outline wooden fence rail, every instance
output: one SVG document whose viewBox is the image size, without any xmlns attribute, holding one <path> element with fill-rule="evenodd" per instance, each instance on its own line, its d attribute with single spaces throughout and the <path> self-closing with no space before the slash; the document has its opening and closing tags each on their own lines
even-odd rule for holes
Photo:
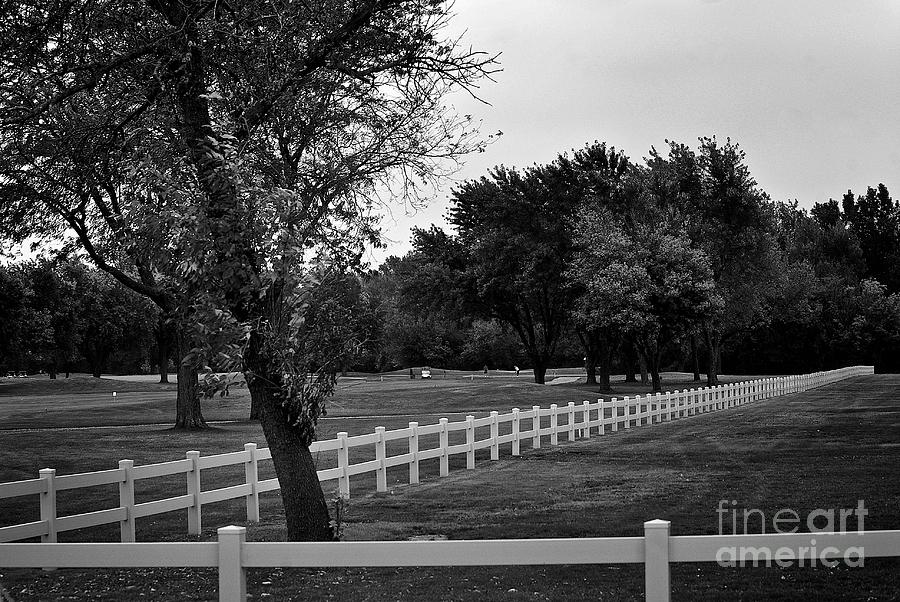
<svg viewBox="0 0 900 602">
<path fill-rule="evenodd" d="M 645 599 L 652 602 L 669 602 L 671 594 L 670 564 L 674 562 L 720 562 L 732 558 L 732 549 L 748 551 L 735 557 L 734 567 L 748 565 L 779 566 L 796 561 L 802 566 L 830 565 L 851 556 L 855 563 L 870 557 L 900 557 L 900 530 L 860 532 L 829 532 L 747 535 L 670 536 L 670 522 L 661 520 L 645 521 L 643 537 L 548 539 L 298 543 L 286 542 L 246 542 L 246 527 L 231 526 L 218 528 L 218 542 L 134 543 L 0 543 L 0 567 L 116 568 L 121 567 L 218 567 L 220 602 L 244 602 L 247 598 L 246 572 L 248 568 L 279 567 L 396 567 L 584 564 L 645 564 Z"/>
<path fill-rule="evenodd" d="M 494 411 L 484 418 L 466 417 L 465 421 L 451 422 L 442 417 L 437 424 L 423 425 L 413 421 L 405 428 L 389 431 L 377 426 L 374 433 L 352 436 L 340 431 L 334 439 L 313 442 L 311 452 L 336 452 L 336 466 L 317 471 L 320 481 L 336 480 L 341 497 L 350 498 L 352 476 L 375 472 L 377 491 L 387 491 L 387 469 L 407 465 L 409 484 L 419 483 L 421 461 L 438 458 L 440 476 L 448 476 L 450 455 L 465 455 L 467 469 L 474 469 L 477 450 L 490 449 L 490 460 L 498 460 L 501 446 L 509 445 L 511 456 L 521 455 L 523 444 L 539 449 L 545 439 L 557 446 L 561 435 L 567 442 L 611 432 L 723 410 L 764 399 L 812 389 L 855 376 L 874 374 L 872 366 L 854 366 L 826 372 L 755 380 L 703 388 L 611 399 L 549 407 L 533 406 L 529 411 L 516 408 L 504 414 Z M 175 511 L 186 510 L 188 534 L 199 534 L 202 529 L 202 506 L 230 499 L 245 498 L 247 522 L 259 522 L 259 493 L 280 489 L 277 479 L 258 480 L 258 463 L 272 459 L 269 450 L 247 442 L 243 451 L 207 456 L 190 450 L 182 460 L 137 466 L 130 460 L 121 460 L 117 469 L 58 476 L 54 468 L 41 469 L 38 478 L 0 484 L 0 499 L 39 495 L 40 521 L 0 527 L 0 543 L 38 537 L 45 543 L 55 543 L 59 532 L 119 522 L 122 543 L 135 542 L 135 519 Z M 119 506 L 70 516 L 57 516 L 57 492 L 117 483 Z M 185 475 L 186 487 L 184 496 L 135 503 L 135 481 L 181 474 Z M 204 492 L 201 481 L 202 470 L 243 464 L 245 482 Z M 350 451 L 356 448 L 374 448 L 374 459 L 351 464 Z M 405 443 L 405 453 L 388 455 L 387 442 Z M 423 447 L 423 438 L 433 440 L 437 435 L 437 447 Z"/>
</svg>

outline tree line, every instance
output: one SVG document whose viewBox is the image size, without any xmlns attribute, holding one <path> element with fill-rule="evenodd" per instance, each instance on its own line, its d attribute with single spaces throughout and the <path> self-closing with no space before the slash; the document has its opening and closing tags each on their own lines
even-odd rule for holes
<svg viewBox="0 0 900 602">
<path fill-rule="evenodd" d="M 370 349 L 364 365 L 373 370 L 413 363 L 472 369 L 487 366 L 510 369 L 515 364 L 535 369 L 535 382 L 543 382 L 548 365 L 584 365 L 590 382 L 607 389 L 614 369 L 632 379 L 638 371 L 659 391 L 663 368 L 706 374 L 711 385 L 723 370 L 736 374 L 816 371 L 864 362 L 881 371 L 898 370 L 900 345 L 900 209 L 883 184 L 814 205 L 808 212 L 793 202 L 774 202 L 757 186 L 738 143 L 702 137 L 696 149 L 674 142 L 637 163 L 605 143 L 589 144 L 548 164 L 520 170 L 499 166 L 481 178 L 463 183 L 452 194 L 449 215 L 452 234 L 434 227 L 415 230 L 412 250 L 401 258 L 393 257 L 361 281 L 368 300 L 383 316 L 370 339 L 382 342 Z"/>
<path fill-rule="evenodd" d="M 678 142 L 638 163 L 603 143 L 589 144 L 548 164 L 520 170 L 498 166 L 483 178 L 463 183 L 453 193 L 450 212 L 453 234 L 434 227 L 414 231 L 413 250 L 401 257 L 391 256 L 376 270 L 346 270 L 318 283 L 314 314 L 328 316 L 326 347 L 335 353 L 334 372 L 379 372 L 429 365 L 462 370 L 533 368 L 539 383 L 550 365 L 584 366 L 589 383 L 609 390 L 612 372 L 661 387 L 660 372 L 669 369 L 704 374 L 712 385 L 724 366 L 731 373 L 809 372 L 859 363 L 874 364 L 880 370 L 897 370 L 900 335 L 900 280 L 894 267 L 900 259 L 900 209 L 884 185 L 816 204 L 807 212 L 794 203 L 772 202 L 752 179 L 739 145 L 703 137 L 696 151 Z M 0 349 L 0 369 L 40 369 L 52 374 L 82 365 L 99 377 L 100 371 L 145 372 L 169 365 L 168 355 L 178 356 L 171 324 L 167 325 L 158 307 L 99 271 L 75 259 L 32 262 L 0 269 L 5 344 Z"/>
</svg>

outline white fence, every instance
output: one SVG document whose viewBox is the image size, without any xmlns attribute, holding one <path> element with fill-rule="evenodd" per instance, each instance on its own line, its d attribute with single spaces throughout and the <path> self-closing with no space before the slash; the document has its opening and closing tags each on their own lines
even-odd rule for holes
<svg viewBox="0 0 900 602">
<path fill-rule="evenodd" d="M 583 403 L 522 410 L 515 408 L 505 415 L 495 411 L 482 418 L 467 416 L 465 421 L 451 423 L 444 417 L 436 424 L 422 426 L 412 421 L 407 428 L 389 431 L 377 426 L 374 433 L 350 437 L 341 431 L 335 439 L 313 442 L 311 452 L 336 452 L 336 466 L 317 471 L 320 481 L 337 480 L 340 496 L 350 498 L 350 477 L 375 472 L 377 491 L 387 491 L 387 469 L 408 465 L 408 483 L 418 483 L 420 462 L 438 458 L 440 476 L 449 474 L 449 456 L 464 453 L 468 470 L 475 467 L 476 450 L 489 449 L 491 461 L 499 459 L 500 445 L 509 445 L 513 456 L 520 455 L 523 442 L 538 449 L 545 437 L 555 446 L 561 436 L 570 440 L 645 425 L 726 409 L 763 399 L 807 390 L 852 377 L 874 373 L 872 366 L 857 366 L 804 375 L 767 378 L 718 386 Z M 43 543 L 55 543 L 59 532 L 119 522 L 122 543 L 135 542 L 135 522 L 138 518 L 186 509 L 188 533 L 201 533 L 203 505 L 245 497 L 248 522 L 259 522 L 259 493 L 280 489 L 277 479 L 258 480 L 258 463 L 272 458 L 269 450 L 248 442 L 243 451 L 202 457 L 198 451 L 188 451 L 184 460 L 137 466 L 130 460 L 121 460 L 117 469 L 57 476 L 55 469 L 40 469 L 39 478 L 0 484 L 0 499 L 33 495 L 40 497 L 40 520 L 0 528 L 0 543 L 40 536 Z M 57 516 L 57 492 L 118 483 L 119 506 L 70 516 Z M 135 504 L 135 481 L 184 473 L 187 485 L 184 495 Z M 201 485 L 201 471 L 241 463 L 244 467 L 244 483 L 203 492 Z M 374 459 L 350 464 L 350 450 L 362 447 L 374 452 Z M 420 438 L 436 439 L 437 446 L 422 448 Z M 388 445 L 405 453 L 388 455 Z"/>
<path fill-rule="evenodd" d="M 645 599 L 654 602 L 669 602 L 671 593 L 670 562 L 714 562 L 730 557 L 729 549 L 745 549 L 751 551 L 736 557 L 747 563 L 770 565 L 798 561 L 801 566 L 838 562 L 855 548 L 854 559 L 900 556 L 900 531 L 692 536 L 669 536 L 670 522 L 660 520 L 644 522 L 644 537 L 554 539 L 297 543 L 277 542 L 246 542 L 246 528 L 233 526 L 218 528 L 218 542 L 160 543 L 57 543 L 53 544 L 15 543 L 0 544 L 0 567 L 218 567 L 219 601 L 224 602 L 244 602 L 247 598 L 246 569 L 268 567 L 479 566 L 498 565 L 601 564 L 645 564 Z"/>
</svg>

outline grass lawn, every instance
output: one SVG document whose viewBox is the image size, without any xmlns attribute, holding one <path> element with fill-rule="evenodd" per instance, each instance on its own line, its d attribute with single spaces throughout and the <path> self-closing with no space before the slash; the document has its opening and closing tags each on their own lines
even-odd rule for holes
<svg viewBox="0 0 900 602">
<path fill-rule="evenodd" d="M 517 379 L 513 373 L 493 373 L 487 378 L 478 373 L 471 380 L 468 373 L 435 371 L 435 378 L 411 380 L 401 374 L 387 377 L 350 377 L 339 380 L 336 394 L 328 403 L 328 417 L 382 415 L 410 416 L 409 420 L 424 414 L 483 413 L 491 410 L 508 411 L 514 407 L 529 408 L 533 405 L 565 404 L 574 401 L 647 393 L 651 388 L 639 384 L 614 381 L 612 392 L 599 392 L 597 387 L 571 382 L 555 386 L 535 385 L 525 373 Z M 0 429 L 136 425 L 153 424 L 170 425 L 174 422 L 176 384 L 161 385 L 143 378 L 135 380 L 96 379 L 88 375 L 74 374 L 71 378 L 51 380 L 45 376 L 33 376 L 23 379 L 0 378 Z M 203 413 L 206 421 L 246 421 L 250 404 L 249 395 L 245 388 L 237 386 L 227 398 L 218 397 L 203 401 Z M 663 387 L 672 390 L 700 386 L 685 373 L 665 373 Z M 725 376 L 722 382 L 734 382 L 742 378 Z"/>
<path fill-rule="evenodd" d="M 674 422 L 532 450 L 525 444 L 521 458 L 511 458 L 506 448 L 496 463 L 479 454 L 476 471 L 465 471 L 463 456 L 454 456 L 449 477 L 436 477 L 437 465 L 423 465 L 423 483 L 406 486 L 404 470 L 389 473 L 389 493 L 374 494 L 374 476 L 354 478 L 345 534 L 348 540 L 399 539 L 425 535 L 480 539 L 641 535 L 645 519 L 671 519 L 673 535 L 718 533 L 718 501 L 737 500 L 739 508 L 757 508 L 771 518 L 779 508 L 793 509 L 803 517 L 816 508 L 853 508 L 865 500 L 867 530 L 900 528 L 900 400 L 895 396 L 900 377 L 879 375 L 852 379 L 822 389 Z M 643 574 L 641 566 L 606 566 L 307 570 L 270 568 L 249 571 L 249 590 L 255 599 L 290 600 L 520 600 L 643 599 Z M 119 458 L 130 457 L 139 464 L 180 458 L 187 449 L 200 449 L 204 454 L 239 450 L 245 441 L 264 443 L 257 425 L 237 421 L 203 433 L 179 433 L 162 426 L 3 432 L 0 448 L 0 482 L 33 477 L 41 466 L 54 466 L 60 474 L 113 467 Z M 421 424 L 433 423 L 444 412 L 474 413 L 597 398 L 582 385 L 543 387 L 504 378 L 477 380 L 356 382 L 340 389 L 329 416 L 345 416 L 323 422 L 323 436 L 338 430 L 369 433 L 376 424 L 395 429 L 418 417 Z M 864 568 L 722 568 L 713 563 L 672 565 L 673 599 L 900 600 L 900 560 L 868 559 Z M 0 582 L 14 600 L 54 600 L 217 599 L 215 570 L 162 569 L 33 571 L 0 569 Z M 138 521 L 138 540 L 187 540 L 184 514 L 179 512 Z M 250 541 L 279 540 L 284 530 L 277 493 L 262 496 L 262 524 L 248 525 Z M 204 507 L 204 540 L 214 539 L 217 525 L 244 524 L 242 503 L 234 501 Z M 0 396 L 0 421 L 13 414 L 21 427 L 43 427 L 45 416 L 18 397 L 16 413 L 4 414 L 5 399 Z M 21 499 L 0 501 L 0 525 L 37 515 L 36 500 L 26 509 Z M 60 513 L 95 508 L 104 495 L 116 499 L 112 490 L 65 501 L 60 493 Z M 60 535 L 60 540 L 117 540 L 116 527 Z M 137 496 L 177 495 L 184 490 L 183 478 L 151 485 Z M 242 413 L 230 407 L 247 403 L 238 396 L 206 410 L 208 420 L 216 411 Z M 208 477 L 204 470 L 204 489 L 227 479 L 228 474 Z M 80 424 L 79 410 L 60 408 L 72 424 Z M 616 382 L 621 394 L 635 393 Z M 363 418 L 372 414 L 393 415 L 386 418 Z"/>
</svg>

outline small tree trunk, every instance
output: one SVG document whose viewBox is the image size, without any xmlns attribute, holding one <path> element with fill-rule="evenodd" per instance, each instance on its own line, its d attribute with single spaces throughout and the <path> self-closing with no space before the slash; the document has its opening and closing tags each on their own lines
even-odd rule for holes
<svg viewBox="0 0 900 602">
<path fill-rule="evenodd" d="M 597 363 L 595 359 L 589 356 L 588 356 L 585 363 L 586 373 L 586 384 L 591 385 L 598 385 L 597 376 Z"/>
<path fill-rule="evenodd" d="M 715 386 L 719 384 L 718 376 L 720 351 L 721 345 L 721 337 L 715 332 L 707 329 L 705 333 L 709 356 L 707 374 L 707 386 Z"/>
<path fill-rule="evenodd" d="M 260 401 L 260 420 L 279 482 L 287 529 L 287 539 L 291 541 L 328 541 L 334 539 L 327 503 L 317 475 L 315 463 L 308 446 L 301 438 L 298 432 L 289 426 L 282 410 L 268 394 L 264 386 L 251 383 L 250 390 Z"/>
<path fill-rule="evenodd" d="M 641 378 L 641 384 L 646 386 L 649 382 L 648 373 L 647 359 L 644 353 L 638 353 Z"/>
<path fill-rule="evenodd" d="M 609 345 L 604 345 L 604 347 L 600 354 L 599 371 L 600 376 L 599 385 L 601 390 L 606 391 L 611 390 L 611 379 L 610 381 L 612 366 L 612 351 Z"/>
<path fill-rule="evenodd" d="M 600 347 L 599 342 L 600 336 L 594 331 L 578 328 L 576 332 L 585 354 L 586 385 L 596 385 L 597 363 L 598 351 Z"/>
<path fill-rule="evenodd" d="M 651 377 L 652 389 L 654 393 L 661 392 L 661 380 L 660 373 L 661 355 L 658 350 L 658 344 L 656 349 L 648 350 L 647 356 L 647 360 L 649 371 Z"/>
<path fill-rule="evenodd" d="M 622 353 L 623 364 L 625 375 L 625 382 L 637 382 L 636 375 L 636 354 L 632 344 L 630 342 L 626 342 L 623 346 Z"/>
<path fill-rule="evenodd" d="M 196 365 L 190 356 L 191 346 L 187 333 L 180 326 L 176 328 L 176 347 L 179 360 L 177 378 L 176 420 L 175 429 L 198 430 L 207 428 L 201 409 L 198 373 Z"/>
<path fill-rule="evenodd" d="M 696 333 L 691 333 L 690 338 L 691 353 L 693 368 L 693 380 L 698 383 L 701 379 L 700 373 L 699 358 L 698 346 Z"/>
</svg>

